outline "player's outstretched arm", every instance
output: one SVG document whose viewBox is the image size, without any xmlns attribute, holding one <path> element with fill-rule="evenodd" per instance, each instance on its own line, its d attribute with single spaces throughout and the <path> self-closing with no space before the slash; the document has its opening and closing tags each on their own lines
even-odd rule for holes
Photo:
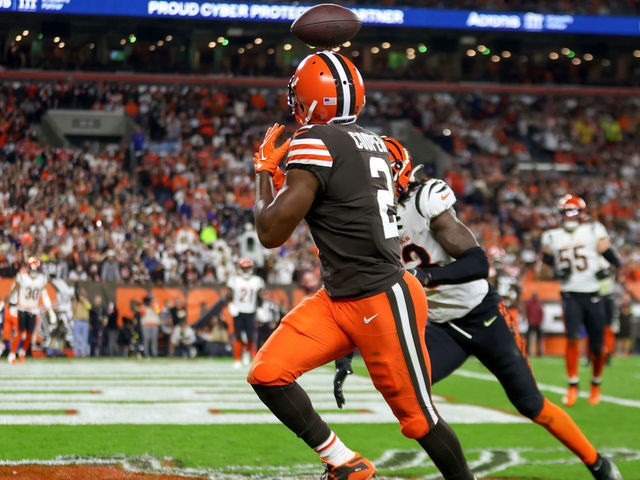
<svg viewBox="0 0 640 480">
<path fill-rule="evenodd" d="M 274 198 L 271 174 L 264 172 L 257 173 L 256 200 L 254 210 L 256 229 L 261 243 L 268 248 L 272 248 L 282 245 L 289 237 L 297 225 L 304 217 L 313 203 L 318 186 L 318 181 L 312 173 L 299 169 L 288 170 L 284 184 L 278 195 Z"/>
<path fill-rule="evenodd" d="M 489 269 L 489 262 L 487 256 L 479 246 L 472 232 L 458 219 L 453 211 L 448 209 L 432 219 L 430 225 L 430 229 L 435 239 L 455 261 L 445 266 L 432 265 L 421 269 L 418 276 L 425 286 L 433 286 L 445 284 L 459 284 L 488 277 Z"/>
</svg>

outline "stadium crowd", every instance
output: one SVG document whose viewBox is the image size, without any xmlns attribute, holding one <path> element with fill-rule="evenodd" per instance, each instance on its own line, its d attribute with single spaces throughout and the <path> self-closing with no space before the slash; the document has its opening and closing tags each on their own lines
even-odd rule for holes
<svg viewBox="0 0 640 480">
<path fill-rule="evenodd" d="M 224 284 L 234 270 L 234 259 L 249 256 L 268 283 L 289 284 L 298 281 L 304 272 L 320 268 L 308 231 L 301 227 L 284 246 L 270 251 L 261 248 L 251 221 L 254 189 L 252 156 L 268 123 L 288 121 L 284 90 L 87 83 L 4 83 L 0 88 L 0 162 L 3 173 L 0 183 L 0 276 L 13 277 L 27 254 L 39 257 L 47 274 L 73 282 L 87 280 L 125 283 Z M 591 215 L 605 224 L 622 256 L 626 280 L 640 280 L 640 192 L 634 187 L 640 162 L 640 107 L 633 97 L 585 98 L 500 95 L 371 91 L 361 122 L 385 133 L 384 121 L 407 119 L 450 156 L 444 176 L 458 196 L 458 214 L 499 262 L 506 263 L 526 277 L 533 275 L 541 232 L 557 222 L 555 202 L 566 191 L 585 197 Z M 43 113 L 53 107 L 124 111 L 137 126 L 131 138 L 119 145 L 102 145 L 93 141 L 60 148 L 39 145 L 35 130 Z M 414 150 L 414 159 L 434 171 L 433 163 Z M 288 134 L 296 128 L 289 119 Z"/>
</svg>

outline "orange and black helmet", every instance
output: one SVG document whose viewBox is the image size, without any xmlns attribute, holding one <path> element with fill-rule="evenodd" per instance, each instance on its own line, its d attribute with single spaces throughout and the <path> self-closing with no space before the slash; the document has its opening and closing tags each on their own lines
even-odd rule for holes
<svg viewBox="0 0 640 480">
<path fill-rule="evenodd" d="M 329 51 L 323 51 L 308 56 L 302 60 L 288 84 L 288 103 L 299 125 L 350 123 L 356 120 L 365 104 L 365 91 L 362 78 L 358 70 L 351 61 L 339 54 Z"/>
<path fill-rule="evenodd" d="M 411 156 L 407 149 L 397 140 L 391 137 L 386 136 L 382 136 L 389 153 L 396 195 L 400 196 L 406 189 L 411 179 L 412 165 L 412 161 Z"/>
</svg>

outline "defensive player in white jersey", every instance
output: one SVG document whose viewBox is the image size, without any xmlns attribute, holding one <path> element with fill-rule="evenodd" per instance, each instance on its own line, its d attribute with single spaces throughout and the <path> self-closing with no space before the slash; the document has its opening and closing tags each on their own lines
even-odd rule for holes
<svg viewBox="0 0 640 480">
<path fill-rule="evenodd" d="M 256 321 L 255 316 L 265 284 L 263 279 L 253 273 L 254 262 L 248 258 L 242 258 L 237 262 L 240 273 L 231 277 L 226 284 L 230 291 L 227 296 L 227 300 L 231 300 L 228 307 L 234 319 L 234 325 L 235 339 L 233 348 L 234 358 L 234 368 L 239 368 L 243 364 L 248 365 L 255 342 L 256 332 Z"/>
<path fill-rule="evenodd" d="M 437 179 L 416 179 L 419 170 L 412 171 L 410 154 L 395 138 L 383 137 L 389 150 L 398 201 L 398 224 L 404 265 L 413 271 L 426 288 L 429 306 L 425 340 L 431 359 L 431 372 L 433 385 L 458 369 L 470 355 L 477 357 L 499 380 L 511 402 L 520 413 L 546 429 L 569 449 L 578 456 L 596 479 L 613 480 L 622 478 L 612 460 L 600 455 L 567 413 L 544 397 L 540 391 L 531 370 L 524 345 L 501 298 L 488 282 L 489 262 L 472 233 L 457 217 L 454 208 L 456 196 L 447 183 Z M 341 359 L 337 364 L 336 378 L 338 382 L 346 376 L 345 360 Z M 340 385 L 334 384 L 334 391 L 339 408 L 345 402 Z"/>
<path fill-rule="evenodd" d="M 51 324 L 56 324 L 56 317 L 48 294 L 45 287 L 48 282 L 46 275 L 40 271 L 40 261 L 34 257 L 30 257 L 27 262 L 27 268 L 20 270 L 5 300 L 5 304 L 13 294 L 17 292 L 18 300 L 18 338 L 12 342 L 9 363 L 15 363 L 16 350 L 20 338 L 23 342 L 18 352 L 19 361 L 23 363 L 27 351 L 28 351 L 35 328 L 41 299 L 45 310 L 49 313 L 49 320 Z"/>
<path fill-rule="evenodd" d="M 562 226 L 545 231 L 541 240 L 543 250 L 542 265 L 542 273 L 557 278 L 560 282 L 564 320 L 567 339 L 565 358 L 569 384 L 568 391 L 562 402 L 568 406 L 574 405 L 578 396 L 578 372 L 580 332 L 583 324 L 587 332 L 592 368 L 592 379 L 589 403 L 596 406 L 600 400 L 600 387 L 603 369 L 606 361 L 606 352 L 603 346 L 604 329 L 606 324 L 605 306 L 600 295 L 599 272 L 601 268 L 600 262 L 603 257 L 614 267 L 619 268 L 620 264 L 618 257 L 611 247 L 611 242 L 607 231 L 601 223 L 587 218 L 585 202 L 582 198 L 568 194 L 561 198 L 557 205 L 562 217 Z"/>
</svg>

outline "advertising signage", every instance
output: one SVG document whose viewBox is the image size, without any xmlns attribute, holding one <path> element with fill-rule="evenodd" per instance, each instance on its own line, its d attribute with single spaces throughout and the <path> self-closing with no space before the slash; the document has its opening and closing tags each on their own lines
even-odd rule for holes
<svg viewBox="0 0 640 480">
<path fill-rule="evenodd" d="M 509 12 L 496 12 L 410 8 L 392 8 L 353 7 L 365 25 L 453 29 L 585 34 L 610 35 L 640 35 L 640 17 L 625 17 Z M 312 5 L 198 1 L 152 0 L 0 0 L 0 12 L 22 12 L 118 16 L 208 19 L 214 20 L 245 21 L 291 22 Z"/>
</svg>

